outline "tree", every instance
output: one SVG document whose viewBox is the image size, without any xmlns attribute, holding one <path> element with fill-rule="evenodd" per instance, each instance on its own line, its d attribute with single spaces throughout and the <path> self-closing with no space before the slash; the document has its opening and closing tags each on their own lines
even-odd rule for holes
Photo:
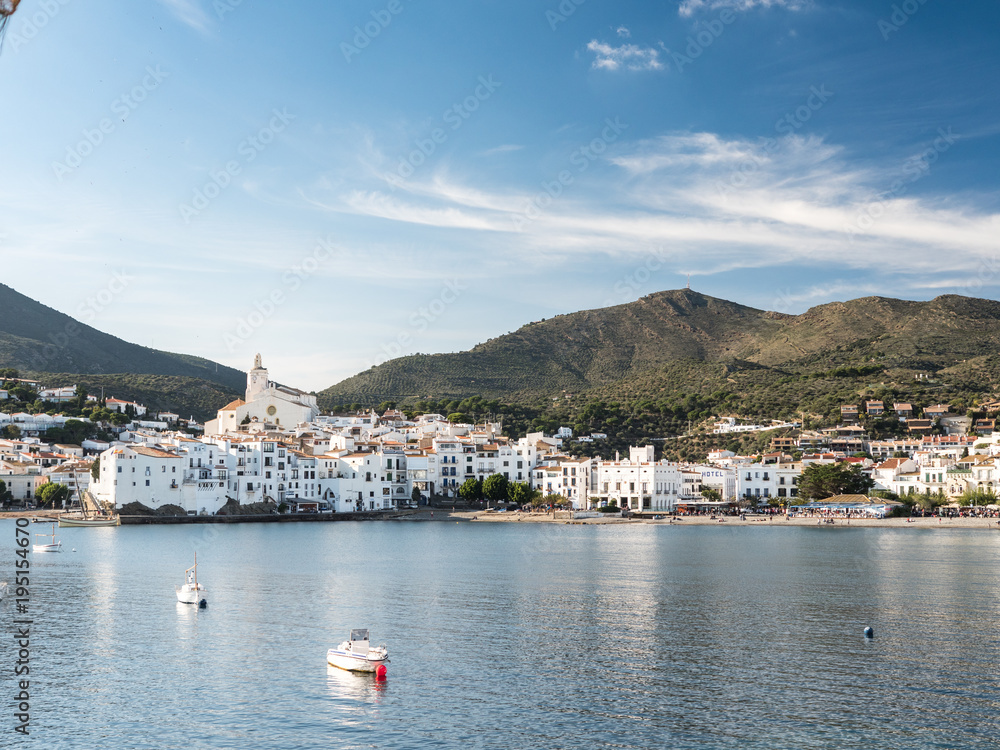
<svg viewBox="0 0 1000 750">
<path fill-rule="evenodd" d="M 447 415 L 447 421 L 458 424 L 467 423 L 467 417 L 465 413 L 459 412 L 454 412 Z"/>
<path fill-rule="evenodd" d="M 467 502 L 475 502 L 482 498 L 482 483 L 477 479 L 470 477 L 459 487 L 458 492 L 459 496 Z"/>
<path fill-rule="evenodd" d="M 533 495 L 533 491 L 528 483 L 522 483 L 516 482 L 507 484 L 507 497 L 508 501 L 520 506 L 531 502 Z"/>
<path fill-rule="evenodd" d="M 100 477 L 100 456 L 97 457 L 92 464 L 91 469 L 91 476 L 94 481 L 99 481 Z"/>
<path fill-rule="evenodd" d="M 799 480 L 799 497 L 807 499 L 820 500 L 837 495 L 867 495 L 874 485 L 874 481 L 862 472 L 859 466 L 843 464 L 812 464 L 804 469 Z"/>
<path fill-rule="evenodd" d="M 4 481 L 0 480 L 0 504 L 8 504 L 13 501 L 13 497 L 12 493 L 8 490 L 6 485 Z"/>
<path fill-rule="evenodd" d="M 421 499 L 421 493 L 418 487 L 414 486 L 411 493 L 411 502 L 418 505 Z"/>
<path fill-rule="evenodd" d="M 19 426 L 12 424 L 5 426 L 2 431 L 3 436 L 7 439 L 16 440 L 21 437 L 21 430 Z"/>
<path fill-rule="evenodd" d="M 61 507 L 65 501 L 70 497 L 71 493 L 70 489 L 64 485 L 50 482 L 41 486 L 36 493 L 36 499 L 39 504 L 44 505 L 51 505 L 51 507 Z"/>
<path fill-rule="evenodd" d="M 493 502 L 500 502 L 506 499 L 508 494 L 508 480 L 503 474 L 493 474 L 485 479 L 482 485 L 482 491 L 486 498 Z"/>
<path fill-rule="evenodd" d="M 701 491 L 702 497 L 711 502 L 717 502 L 722 500 L 721 494 L 718 490 L 711 488 L 706 488 Z"/>
</svg>

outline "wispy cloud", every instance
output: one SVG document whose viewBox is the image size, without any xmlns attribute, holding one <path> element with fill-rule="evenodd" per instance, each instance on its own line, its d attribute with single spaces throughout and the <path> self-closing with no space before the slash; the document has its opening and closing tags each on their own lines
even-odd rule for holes
<svg viewBox="0 0 1000 750">
<path fill-rule="evenodd" d="M 523 149 L 523 145 L 511 144 L 504 144 L 484 151 L 480 154 L 484 156 L 489 156 L 517 151 Z"/>
<path fill-rule="evenodd" d="M 168 8 L 178 20 L 201 33 L 208 33 L 211 21 L 208 15 L 201 6 L 200 0 L 159 0 L 159 2 Z"/>
<path fill-rule="evenodd" d="M 631 71 L 661 70 L 665 67 L 659 58 L 659 50 L 652 48 L 642 48 L 633 44 L 627 44 L 617 47 L 593 39 L 587 46 L 588 51 L 594 53 L 593 67 L 598 69 L 613 70 L 625 69 Z"/>
<path fill-rule="evenodd" d="M 841 147 L 814 137 L 788 137 L 778 152 L 764 152 L 756 141 L 724 138 L 714 133 L 680 133 L 623 145 L 573 178 L 557 198 L 537 188 L 492 188 L 441 174 L 408 184 L 391 198 L 378 190 L 341 195 L 334 210 L 449 231 L 473 233 L 467 241 L 478 246 L 503 248 L 507 254 L 524 259 L 640 255 L 661 246 L 679 267 L 703 273 L 794 264 L 836 268 L 881 270 L 887 265 L 915 277 L 939 274 L 941 257 L 950 258 L 949 276 L 972 274 L 994 254 L 1000 216 L 968 199 L 883 195 L 896 177 L 896 165 L 872 164 L 860 168 Z M 882 211 L 879 220 L 860 229 L 858 218 L 879 194 Z M 747 180 L 734 189 L 730 178 L 749 165 L 753 167 Z"/>
<path fill-rule="evenodd" d="M 810 4 L 810 0 L 683 0 L 679 7 L 679 14 L 683 17 L 689 17 L 698 12 L 727 8 L 738 11 L 748 11 L 760 7 L 766 8 L 779 7 L 795 11 L 803 9 Z"/>
<path fill-rule="evenodd" d="M 619 26 L 616 30 L 617 35 L 622 38 L 631 38 L 631 33 L 629 29 L 623 26 Z"/>
</svg>

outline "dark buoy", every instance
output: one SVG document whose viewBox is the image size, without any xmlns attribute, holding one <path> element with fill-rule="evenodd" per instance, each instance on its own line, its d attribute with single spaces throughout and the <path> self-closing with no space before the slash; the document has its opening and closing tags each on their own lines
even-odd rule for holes
<svg viewBox="0 0 1000 750">
<path fill-rule="evenodd" d="M 874 631 L 870 626 L 866 626 L 863 632 L 865 638 L 870 639 L 874 638 Z"/>
<path fill-rule="evenodd" d="M 376 670 L 376 680 L 385 680 L 387 675 L 387 669 L 385 665 L 379 665 Z"/>
<path fill-rule="evenodd" d="M 207 600 L 205 599 L 201 599 L 198 605 L 200 609 L 204 609 L 207 608 Z"/>
</svg>

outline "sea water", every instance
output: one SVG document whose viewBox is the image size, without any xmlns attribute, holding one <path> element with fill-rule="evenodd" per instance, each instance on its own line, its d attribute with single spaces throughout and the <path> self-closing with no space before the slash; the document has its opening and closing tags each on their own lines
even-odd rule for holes
<svg viewBox="0 0 1000 750">
<path fill-rule="evenodd" d="M 28 612 L 18 615 L 11 597 L 0 606 L 1 747 L 107 748 L 995 748 L 1000 737 L 1000 532 L 973 530 L 552 525 L 431 521 L 159 526 L 59 530 L 63 553 L 31 556 Z M 325 651 L 347 638 L 352 628 L 370 628 L 372 641 L 388 645 L 391 661 L 386 681 L 326 668 Z M 15 618 L 30 618 L 30 736 L 16 733 Z M 174 593 L 196 552 L 209 606 L 178 605 Z M 14 583 L 14 522 L 0 522 L 0 579 Z"/>
</svg>

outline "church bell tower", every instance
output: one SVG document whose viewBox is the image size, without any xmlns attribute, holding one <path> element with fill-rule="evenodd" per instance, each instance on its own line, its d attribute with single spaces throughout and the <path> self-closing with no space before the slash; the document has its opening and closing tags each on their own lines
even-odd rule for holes
<svg viewBox="0 0 1000 750">
<path fill-rule="evenodd" d="M 245 402 L 250 403 L 265 392 L 269 388 L 268 371 L 262 365 L 261 355 L 258 353 L 255 358 L 253 369 L 248 373 L 246 397 Z"/>
</svg>

